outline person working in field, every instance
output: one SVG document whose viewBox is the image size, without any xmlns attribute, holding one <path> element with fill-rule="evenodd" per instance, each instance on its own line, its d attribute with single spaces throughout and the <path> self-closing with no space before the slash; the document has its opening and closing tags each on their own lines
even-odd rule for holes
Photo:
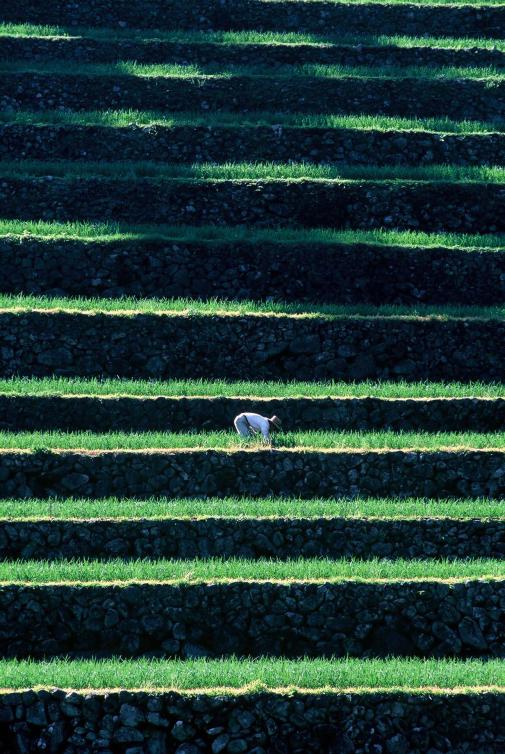
<svg viewBox="0 0 505 754">
<path fill-rule="evenodd" d="M 234 422 L 235 429 L 242 438 L 248 438 L 257 434 L 261 434 L 265 442 L 272 446 L 272 440 L 271 433 L 282 428 L 281 420 L 275 415 L 270 418 L 264 417 L 258 413 L 242 413 L 235 417 Z"/>
</svg>

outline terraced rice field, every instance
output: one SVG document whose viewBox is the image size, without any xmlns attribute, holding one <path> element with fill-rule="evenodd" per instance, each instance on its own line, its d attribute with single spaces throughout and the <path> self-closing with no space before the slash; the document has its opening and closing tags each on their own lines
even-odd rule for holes
<svg viewBox="0 0 505 754">
<path fill-rule="evenodd" d="M 95 0 L 76 3 L 3 0 L 0 17 L 0 750 L 9 754 L 46 750 L 54 754 L 341 754 L 503 754 L 505 738 L 505 7 L 501 1 L 195 0 Z M 270 447 L 256 439 L 242 440 L 233 432 L 233 417 L 245 409 L 282 417 L 283 427 Z"/>
</svg>

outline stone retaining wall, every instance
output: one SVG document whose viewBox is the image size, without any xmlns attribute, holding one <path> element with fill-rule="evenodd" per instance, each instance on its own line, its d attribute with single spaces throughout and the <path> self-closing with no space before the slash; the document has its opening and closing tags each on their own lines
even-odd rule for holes
<svg viewBox="0 0 505 754">
<path fill-rule="evenodd" d="M 326 557 L 330 558 L 351 557 L 367 559 L 376 557 L 407 558 L 505 558 L 505 521 L 421 519 L 417 520 L 373 520 L 341 518 L 298 519 L 294 503 L 292 518 L 243 520 L 213 518 L 196 520 L 62 521 L 0 521 L 0 552 L 3 559 L 112 558 L 201 558 L 210 557 L 271 558 Z M 51 506 L 43 512 L 50 514 Z M 87 516 L 84 507 L 81 516 Z M 440 514 L 445 514 L 442 504 Z"/>
<path fill-rule="evenodd" d="M 502 123 L 505 116 L 505 82 L 469 79 L 318 77 L 294 77 L 234 76 L 230 78 L 150 77 L 126 75 L 119 68 L 117 75 L 57 75 L 32 72 L 5 74 L 0 81 L 0 109 L 42 109 L 100 110 L 107 101 L 109 109 L 132 109 L 183 112 L 230 111 L 244 113 L 260 110 L 303 113 L 320 113 L 324 101 L 324 111 L 336 114 L 358 113 L 424 117 L 435 116 L 463 119 L 497 120 Z"/>
<path fill-rule="evenodd" d="M 459 497 L 475 498 L 484 497 L 505 498 L 505 454 L 500 451 L 353 451 L 327 452 L 305 451 L 170 451 L 132 452 L 124 451 L 102 452 L 52 452 L 42 450 L 36 453 L 7 451 L 0 454 L 0 498 L 22 498 L 79 497 L 102 498 L 111 496 L 141 498 L 164 496 L 171 497 L 241 496 L 337 497 L 429 497 L 441 499 Z"/>
<path fill-rule="evenodd" d="M 0 241 L 1 291 L 7 293 L 27 293 L 55 295 L 121 297 L 127 295 L 143 297 L 155 296 L 196 298 L 200 299 L 219 298 L 340 303 L 463 304 L 471 300 L 475 306 L 501 305 L 505 297 L 505 252 L 485 249 L 415 248 L 359 244 L 353 245 L 306 243 L 172 241 L 141 238 L 131 241 L 57 240 L 4 236 Z"/>
<path fill-rule="evenodd" d="M 472 47 L 470 42 L 467 49 L 444 49 L 440 47 L 397 47 L 358 43 L 354 44 L 337 44 L 322 36 L 321 40 L 327 46 L 319 46 L 300 44 L 242 44 L 182 43 L 158 40 L 143 40 L 117 39 L 105 41 L 85 38 L 1 37 L 0 42 L 0 60 L 23 60 L 32 61 L 62 60 L 80 63 L 105 63 L 128 60 L 151 64 L 164 64 L 169 63 L 201 65 L 217 64 L 224 65 L 255 65 L 259 63 L 270 66 L 306 63 L 314 63 L 353 66 L 390 66 L 399 65 L 472 67 L 477 66 L 503 68 L 505 61 L 505 54 L 501 50 Z"/>
<path fill-rule="evenodd" d="M 467 165 L 500 164 L 505 163 L 505 134 L 452 134 L 417 131 L 390 131 L 318 128 L 300 128 L 280 126 L 177 126 L 171 127 L 134 125 L 120 128 L 75 125 L 49 126 L 6 124 L 0 126 L 0 156 L 5 159 L 34 159 L 137 160 L 198 163 L 203 162 L 220 162 L 225 151 L 233 154 L 236 162 L 254 162 L 259 161 L 390 165 L 394 164 L 415 165 L 444 164 Z"/>
<path fill-rule="evenodd" d="M 325 36 L 330 31 L 344 29 L 348 32 L 359 32 L 397 34 L 400 27 L 405 35 L 456 36 L 502 38 L 505 25 L 505 13 L 501 6 L 480 6 L 464 5 L 459 7 L 439 5 L 339 3 L 324 1 L 306 3 L 284 0 L 268 3 L 257 0 L 201 0 L 189 3 L 181 3 L 177 0 L 117 0 L 112 6 L 109 0 L 91 0 L 85 4 L 77 4 L 71 0 L 55 0 L 47 9 L 36 0 L 28 0 L 21 4 L 15 0 L 3 0 L 2 15 L 6 22 L 28 22 L 72 27 L 85 26 L 124 28 L 130 27 L 178 30 L 189 29 L 218 30 L 238 30 L 242 29 L 322 32 Z"/>
<path fill-rule="evenodd" d="M 283 695 L 271 693 L 221 695 L 132 692 L 124 691 L 95 692 L 30 690 L 0 694 L 0 736 L 8 751 L 27 753 L 40 749 L 56 754 L 70 749 L 78 754 L 87 754 L 95 743 L 121 754 L 216 754 L 225 751 L 231 754 L 349 754 L 355 752 L 401 754 L 417 751 L 462 754 L 466 751 L 502 754 L 502 733 L 505 723 L 505 695 L 501 693 L 371 693 L 331 693 L 319 694 L 300 692 Z"/>
<path fill-rule="evenodd" d="M 0 629 L 2 637 L 1 653 L 4 657 L 99 656 L 139 657 L 146 654 L 163 657 L 239 656 L 328 657 L 340 656 L 505 657 L 505 582 L 480 580 L 453 583 L 425 581 L 312 583 L 251 582 L 107 585 L 87 586 L 64 584 L 37 586 L 8 584 L 0 587 Z"/>
<path fill-rule="evenodd" d="M 416 380 L 505 381 L 505 322 L 501 320 L 373 317 L 340 318 L 246 315 L 210 316 L 191 314 L 185 316 L 89 314 L 54 312 L 0 313 L 0 375 L 49 376 L 53 375 L 158 378 L 296 379 L 301 380 L 334 379 L 357 380 L 368 378 Z"/>
<path fill-rule="evenodd" d="M 165 180 L 147 177 L 129 178 L 87 177 L 64 178 L 52 176 L 2 177 L 0 172 L 0 199 L 4 219 L 35 220 L 84 220 L 197 225 L 241 226 L 311 228 L 363 229 L 394 228 L 431 232 L 490 233 L 505 231 L 505 185 L 498 183 L 464 183 L 355 180 L 351 181 L 271 180 L 209 181 L 185 180 Z"/>
<path fill-rule="evenodd" d="M 234 417 L 244 411 L 255 411 L 267 416 L 277 415 L 281 417 L 285 431 L 314 429 L 370 430 L 375 429 L 445 431 L 485 431 L 502 430 L 505 423 L 505 399 L 430 399 L 330 398 L 314 399 L 304 398 L 270 399 L 236 398 L 164 398 L 28 396 L 0 395 L 0 428 L 11 431 L 34 430 L 87 430 L 102 432 L 118 430 L 131 431 L 159 430 L 186 431 L 190 427 L 196 431 L 231 429 Z"/>
</svg>

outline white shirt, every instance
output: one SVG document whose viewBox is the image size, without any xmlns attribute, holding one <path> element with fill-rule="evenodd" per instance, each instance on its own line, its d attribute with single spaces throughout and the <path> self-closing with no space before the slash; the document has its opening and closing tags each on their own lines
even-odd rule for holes
<svg viewBox="0 0 505 754">
<path fill-rule="evenodd" d="M 252 431 L 260 432 L 265 440 L 270 440 L 270 423 L 268 418 L 260 415 L 256 413 L 244 413 L 240 415 L 245 417 Z"/>
</svg>

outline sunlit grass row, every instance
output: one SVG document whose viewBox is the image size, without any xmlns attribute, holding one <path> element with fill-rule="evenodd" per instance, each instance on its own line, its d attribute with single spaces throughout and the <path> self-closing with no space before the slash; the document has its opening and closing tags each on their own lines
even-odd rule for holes
<svg viewBox="0 0 505 754">
<path fill-rule="evenodd" d="M 474 6 L 477 8 L 481 8 L 485 11 L 486 7 L 498 5 L 499 6 L 503 5 L 503 0 L 349 0 L 350 4 L 354 4 L 391 5 L 413 5 L 435 7 L 439 5 L 464 6 Z M 287 0 L 288 2 L 309 4 L 312 2 L 317 2 L 317 0 Z M 339 4 L 343 0 L 326 0 L 326 2 Z"/>
<path fill-rule="evenodd" d="M 289 228 L 275 229 L 261 229 L 243 226 L 202 226 L 132 225 L 110 222 L 81 222 L 33 221 L 0 219 L 0 241 L 5 237 L 25 238 L 80 240 L 101 242 L 167 240 L 201 243 L 230 243 L 325 244 L 392 246 L 402 248 L 445 248 L 471 250 L 478 249 L 505 250 L 505 234 L 487 234 L 427 233 L 419 231 L 384 230 L 344 230 L 322 229 L 310 230 Z"/>
<path fill-rule="evenodd" d="M 57 160 L 0 161 L 0 177 L 20 178 L 42 176 L 60 177 L 70 182 L 80 178 L 107 177 L 122 180 L 149 178 L 163 180 L 196 181 L 230 181 L 251 180 L 278 181 L 301 180 L 342 181 L 442 182 L 487 183 L 505 184 L 505 167 L 497 165 L 467 166 L 448 165 L 416 166 L 398 166 L 320 165 L 309 163 L 277 163 L 269 162 L 247 163 L 198 163 L 191 165 L 180 163 L 167 164 L 150 161 L 115 161 L 109 162 Z"/>
<path fill-rule="evenodd" d="M 167 381 L 62 377 L 43 378 L 23 377 L 0 378 L 0 394 L 18 396 L 78 396 L 154 398 L 158 397 L 177 398 L 190 398 L 194 397 L 215 398 L 219 397 L 268 399 L 273 398 L 366 398 L 371 397 L 383 399 L 452 399 L 473 398 L 488 399 L 505 398 L 505 385 L 497 383 L 430 382 L 380 381 L 346 382 L 263 381 L 189 380 L 171 380 Z"/>
<path fill-rule="evenodd" d="M 264 659 L 176 660 L 137 659 L 71 660 L 58 659 L 46 661 L 22 660 L 0 660 L 0 689 L 60 688 L 71 689 L 131 689 L 148 690 L 171 689 L 183 692 L 200 689 L 211 695 L 225 688 L 230 693 L 261 693 L 268 689 L 282 691 L 325 689 L 327 693 L 350 689 L 363 692 L 384 689 L 434 693 L 446 689 L 468 690 L 476 693 L 487 687 L 493 687 L 502 694 L 505 689 L 505 663 L 501 660 L 458 660 L 448 659 L 432 660 L 396 658 L 363 660 L 353 659 L 309 659 L 293 660 L 269 657 Z"/>
<path fill-rule="evenodd" d="M 296 114 L 269 112 L 241 113 L 223 111 L 202 114 L 197 112 L 177 113 L 125 109 L 116 111 L 110 110 L 77 112 L 54 110 L 32 111 L 27 110 L 5 111 L 0 112 L 0 123 L 14 123 L 24 125 L 58 125 L 124 127 L 135 125 L 174 127 L 218 127 L 249 128 L 279 126 L 293 128 L 348 129 L 388 131 L 409 131 L 438 133 L 481 134 L 499 133 L 505 130 L 503 122 L 499 121 L 453 120 L 449 118 L 412 118 L 389 116 L 358 114 L 341 115 L 325 114 Z"/>
<path fill-rule="evenodd" d="M 0 37 L 67 39 L 79 39 L 103 41 L 108 43 L 126 41 L 148 42 L 159 41 L 176 44 L 260 45 L 276 46 L 281 45 L 307 45 L 321 47 L 362 45 L 367 46 L 411 48 L 436 48 L 454 50 L 482 49 L 496 51 L 505 51 L 505 42 L 500 39 L 488 39 L 476 37 L 464 37 L 458 38 L 430 36 L 386 35 L 336 33 L 284 32 L 247 30 L 231 31 L 161 30 L 82 27 L 71 27 L 29 24 L 0 23 Z"/>
<path fill-rule="evenodd" d="M 127 560 L 120 559 L 102 560 L 73 559 L 69 560 L 5 560 L 0 562 L 0 583 L 19 584 L 26 583 L 37 585 L 60 583 L 104 584 L 113 583 L 213 583 L 235 581 L 309 582 L 376 581 L 439 580 L 444 581 L 485 580 L 489 581 L 505 579 L 505 561 L 492 559 L 436 560 L 398 559 L 394 560 L 380 559 L 361 560 L 357 559 L 331 559 L 302 558 L 281 561 L 266 559 L 250 560 L 234 558 L 225 559 L 211 558 L 186 560 L 154 560 L 149 559 Z"/>
<path fill-rule="evenodd" d="M 430 519 L 449 519 L 453 521 L 482 520 L 505 520 L 505 505 L 503 501 L 482 498 L 474 500 L 461 499 L 435 500 L 419 498 L 335 499 L 237 498 L 179 499 L 155 498 L 148 500 L 122 499 L 113 497 L 100 500 L 86 499 L 22 499 L 0 500 L 0 520 L 35 521 L 50 520 L 73 521 L 107 520 L 111 519 L 119 521 L 172 520 L 238 519 L 242 520 L 285 519 L 333 519 L 338 518 L 389 521 Z"/>
<path fill-rule="evenodd" d="M 457 67 L 453 66 L 436 67 L 424 66 L 350 66 L 313 63 L 294 65 L 280 65 L 273 68 L 267 65 L 247 66 L 214 64 L 202 65 L 190 64 L 184 65 L 172 63 L 160 64 L 149 64 L 132 61 L 120 61 L 113 63 L 77 63 L 69 61 L 35 62 L 27 61 L 0 61 L 0 74 L 33 73 L 40 75 L 101 77 L 108 76 L 121 76 L 145 78 L 176 78 L 203 79 L 207 78 L 227 80 L 239 77 L 269 79 L 285 79 L 300 78 L 333 79 L 351 78 L 364 79 L 402 79 L 439 80 L 473 79 L 499 83 L 505 79 L 505 72 L 492 66 Z"/>
<path fill-rule="evenodd" d="M 156 450 L 208 449 L 237 451 L 244 448 L 260 449 L 264 446 L 261 440 L 256 438 L 242 439 L 234 431 L 222 431 L 202 432 L 118 432 L 96 433 L 88 431 L 64 432 L 59 431 L 15 432 L 0 431 L 0 450 L 39 450 L 43 449 L 80 450 L 118 450 L 139 451 L 151 449 Z M 331 431 L 308 431 L 304 432 L 283 432 L 275 435 L 275 445 L 276 449 L 321 450 L 397 450 L 413 449 L 437 451 L 443 449 L 496 449 L 501 451 L 505 450 L 505 432 L 482 433 L 474 432 L 437 432 L 349 431 L 345 432 Z"/>
<path fill-rule="evenodd" d="M 366 305 L 315 304 L 225 300 L 219 299 L 201 300 L 180 298 L 174 299 L 159 298 L 149 299 L 140 299 L 129 297 L 115 299 L 72 297 L 58 297 L 0 293 L 0 313 L 10 312 L 20 314 L 45 311 L 53 313 L 59 310 L 76 314 L 101 313 L 127 317 L 144 314 L 171 316 L 255 316 L 260 317 L 289 316 L 307 318 L 345 319 L 374 317 L 411 319 L 428 318 L 448 319 L 453 318 L 501 320 L 505 315 L 505 307 L 449 306 L 416 305 L 412 306 L 388 305 L 378 306 Z"/>
</svg>

